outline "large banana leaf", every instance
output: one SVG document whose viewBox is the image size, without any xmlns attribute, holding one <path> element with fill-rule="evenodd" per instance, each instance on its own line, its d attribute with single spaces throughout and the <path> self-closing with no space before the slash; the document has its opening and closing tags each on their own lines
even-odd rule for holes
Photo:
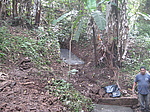
<svg viewBox="0 0 150 112">
<path fill-rule="evenodd" d="M 100 11 L 95 11 L 92 13 L 92 17 L 93 17 L 96 24 L 100 30 L 104 30 L 106 25 L 106 20 L 103 15 Z"/>
<path fill-rule="evenodd" d="M 73 15 L 77 15 L 78 11 L 77 10 L 73 10 L 71 11 L 67 13 L 66 13 L 57 19 L 53 20 L 52 24 L 55 26 L 57 23 L 69 16 Z"/>
<path fill-rule="evenodd" d="M 75 29 L 78 25 L 78 24 L 84 15 L 79 15 L 79 17 L 78 15 L 76 19 L 73 23 L 73 29 Z"/>
<path fill-rule="evenodd" d="M 82 18 L 81 21 L 80 21 L 78 26 L 74 34 L 73 40 L 74 40 L 78 41 L 83 28 L 84 20 L 84 18 Z"/>
</svg>

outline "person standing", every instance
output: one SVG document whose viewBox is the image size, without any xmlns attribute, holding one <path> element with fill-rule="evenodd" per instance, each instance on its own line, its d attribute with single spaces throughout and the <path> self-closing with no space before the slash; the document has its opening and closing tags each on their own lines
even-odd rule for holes
<svg viewBox="0 0 150 112">
<path fill-rule="evenodd" d="M 150 112 L 149 104 L 150 100 L 150 87 L 149 89 L 150 83 L 150 75 L 146 72 L 146 68 L 144 67 L 140 67 L 140 73 L 136 75 L 132 89 L 132 93 L 135 94 L 134 89 L 135 91 L 135 87 L 137 84 L 138 90 L 138 99 L 140 104 L 140 108 L 142 112 Z"/>
</svg>

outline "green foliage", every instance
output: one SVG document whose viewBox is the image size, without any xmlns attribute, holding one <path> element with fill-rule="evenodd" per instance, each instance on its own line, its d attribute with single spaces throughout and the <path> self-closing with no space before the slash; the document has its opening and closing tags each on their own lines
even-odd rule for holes
<svg viewBox="0 0 150 112">
<path fill-rule="evenodd" d="M 138 73 L 139 71 L 140 66 L 145 66 L 149 71 L 150 69 L 150 59 L 149 61 L 150 53 L 150 41 L 149 37 L 140 36 L 137 38 L 136 39 L 134 43 L 134 47 L 133 45 L 132 49 L 129 50 L 128 57 L 125 62 L 124 65 L 125 63 L 125 67 L 121 69 L 125 69 L 124 70 L 129 72 L 134 75 Z"/>
<path fill-rule="evenodd" d="M 146 37 L 150 37 L 150 29 L 149 31 L 150 27 L 150 20 L 149 22 L 143 21 L 145 20 L 140 20 L 140 21 L 137 25 L 137 35 L 141 36 L 141 35 Z"/>
<path fill-rule="evenodd" d="M 129 20 L 130 34 L 132 40 L 131 40 L 133 45 L 129 48 L 128 55 L 128 57 L 124 63 L 123 62 L 124 66 L 123 71 L 125 71 L 133 75 L 137 74 L 139 71 L 139 67 L 141 66 L 145 66 L 149 71 L 150 69 L 150 63 L 149 59 L 150 55 L 150 30 L 149 32 L 150 26 L 150 17 L 148 13 L 149 12 L 146 12 L 144 8 L 145 8 L 146 2 L 147 0 L 142 1 L 138 0 L 138 1 L 133 0 L 129 0 L 128 8 L 129 6 L 128 12 L 129 10 L 128 16 Z"/>
<path fill-rule="evenodd" d="M 0 30 L 0 57 L 2 62 L 2 59 L 5 59 L 5 57 L 7 54 L 3 52 L 5 49 L 8 49 L 4 47 L 6 47 L 6 46 L 2 44 L 5 42 L 5 37 L 10 37 L 11 36 L 8 32 L 6 28 L 7 27 L 1 27 Z"/>
<path fill-rule="evenodd" d="M 82 95 L 77 91 L 75 90 L 71 84 L 66 82 L 66 81 L 62 79 L 63 80 L 58 80 L 52 79 L 52 81 L 48 81 L 48 85 L 45 88 L 49 90 L 50 94 L 52 94 L 60 98 L 58 99 L 61 101 L 62 101 L 65 106 L 68 107 L 69 110 L 73 112 L 81 112 L 83 107 L 88 110 L 85 111 L 91 111 L 91 110 L 93 107 L 91 100 Z"/>
<path fill-rule="evenodd" d="M 82 0 L 85 2 L 86 6 L 85 8 L 89 10 L 91 12 L 95 10 L 96 10 L 97 7 L 96 0 Z"/>
<path fill-rule="evenodd" d="M 77 14 L 79 12 L 75 10 L 73 10 L 71 11 L 67 13 L 66 13 L 57 19 L 53 21 L 53 24 L 54 26 L 59 22 L 64 19 L 68 16 L 72 16 Z"/>
<path fill-rule="evenodd" d="M 86 5 L 86 7 L 85 7 L 87 10 L 86 14 L 82 14 L 78 12 L 81 12 L 79 11 L 74 10 L 64 14 L 60 17 L 59 18 L 54 20 L 53 23 L 53 25 L 56 25 L 57 23 L 63 21 L 61 20 L 68 18 L 66 17 L 70 17 L 70 26 L 74 28 L 72 30 L 74 31 L 70 31 L 70 33 L 74 32 L 74 34 L 73 39 L 77 41 L 78 41 L 81 33 L 82 33 L 86 18 L 87 19 L 91 19 L 91 17 L 93 17 L 95 21 L 96 24 L 100 30 L 104 30 L 105 28 L 105 23 L 106 25 L 105 18 L 100 11 L 97 10 L 98 11 L 95 11 L 93 10 L 96 10 L 97 5 L 96 2 L 96 0 L 83 0 L 83 1 Z M 93 11 L 94 11 L 95 12 L 91 12 Z M 101 3 L 103 3 L 102 1 Z M 78 17 L 77 15 L 78 13 Z M 63 22 L 62 24 L 64 24 Z"/>
<path fill-rule="evenodd" d="M 104 30 L 106 25 L 106 21 L 104 17 L 100 11 L 94 11 L 92 14 L 92 16 L 94 19 L 96 23 L 96 24 L 100 30 Z"/>
<path fill-rule="evenodd" d="M 109 0 L 104 0 L 100 1 L 97 5 L 98 8 L 98 4 L 99 5 L 105 2 L 106 1 L 111 1 Z"/>
<path fill-rule="evenodd" d="M 68 21 L 65 19 L 61 21 L 63 22 L 59 24 L 59 27 L 56 26 L 56 30 L 55 27 L 53 31 L 51 29 L 49 32 L 50 36 L 52 36 L 57 39 L 61 42 L 65 42 L 64 41 L 69 39 L 70 37 L 71 28 L 71 24 L 70 21 Z"/>
<path fill-rule="evenodd" d="M 135 75 L 139 73 L 140 70 L 138 69 L 142 66 L 145 66 L 149 72 L 150 70 L 150 57 L 149 59 L 150 55 L 150 39 L 146 37 L 142 36 L 140 36 L 137 38 L 136 39 L 133 46 L 129 48 L 128 55 L 128 56 L 125 61 L 124 63 L 123 61 L 123 67 L 121 69 L 124 74 L 125 74 L 125 78 L 126 76 L 128 81 L 127 83 L 125 82 L 124 86 L 128 87 L 132 87 L 134 78 L 135 78 Z"/>
<path fill-rule="evenodd" d="M 82 20 L 80 21 L 78 27 L 76 29 L 73 39 L 77 41 L 78 41 L 81 33 L 83 29 L 84 19 L 80 19 Z"/>
<path fill-rule="evenodd" d="M 150 20 L 150 15 L 146 13 L 142 12 L 138 12 L 136 13 L 144 17 L 145 20 Z"/>
<path fill-rule="evenodd" d="M 44 64 L 50 60 L 51 60 L 52 57 L 56 57 L 60 56 L 58 54 L 59 48 L 59 44 L 57 39 L 52 37 L 53 36 L 49 36 L 49 33 L 40 30 L 34 31 L 38 34 L 40 34 L 36 37 L 39 39 L 36 39 L 31 37 L 32 35 L 27 37 L 25 36 L 18 36 L 10 35 L 9 32 L 6 27 L 2 27 L 1 29 L 0 27 L 0 38 L 1 42 L 0 49 L 1 53 L 0 56 L 3 57 L 5 56 L 3 55 L 7 55 L 7 57 L 11 58 L 14 62 L 16 61 L 23 56 L 24 57 L 28 57 L 32 59 L 35 62 L 39 64 Z"/>
<path fill-rule="evenodd" d="M 0 53 L 0 58 L 3 58 L 7 55 L 5 53 Z"/>
</svg>

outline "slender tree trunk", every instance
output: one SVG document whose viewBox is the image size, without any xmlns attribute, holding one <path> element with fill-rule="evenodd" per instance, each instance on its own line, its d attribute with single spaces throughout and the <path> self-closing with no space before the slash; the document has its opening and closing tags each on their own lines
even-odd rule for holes
<svg viewBox="0 0 150 112">
<path fill-rule="evenodd" d="M 35 25 L 39 26 L 40 22 L 41 10 L 41 0 L 36 0 L 34 1 L 35 9 Z"/>
<path fill-rule="evenodd" d="M 30 28 L 31 28 L 31 24 L 32 24 L 31 20 L 32 20 L 31 12 L 32 0 L 29 0 L 26 4 L 26 15 L 27 19 L 31 22 L 27 22 L 27 27 Z"/>
<path fill-rule="evenodd" d="M 2 1 L 0 1 L 0 21 L 2 18 Z"/>
<path fill-rule="evenodd" d="M 31 0 L 30 0 L 27 2 L 26 9 L 27 14 L 26 15 L 28 19 L 31 15 L 31 4 L 32 4 Z"/>
<path fill-rule="evenodd" d="M 13 18 L 16 17 L 17 17 L 17 0 L 12 0 L 12 6 L 13 10 L 12 8 Z"/>
<path fill-rule="evenodd" d="M 5 20 L 8 12 L 7 6 L 7 2 L 9 1 L 5 0 L 1 0 L 0 3 L 0 19 L 1 19 Z"/>
<path fill-rule="evenodd" d="M 93 33 L 93 39 L 94 53 L 94 61 L 96 67 L 98 65 L 97 54 L 97 50 L 96 37 L 94 25 L 94 21 L 92 17 L 91 20 L 91 21 Z"/>
</svg>

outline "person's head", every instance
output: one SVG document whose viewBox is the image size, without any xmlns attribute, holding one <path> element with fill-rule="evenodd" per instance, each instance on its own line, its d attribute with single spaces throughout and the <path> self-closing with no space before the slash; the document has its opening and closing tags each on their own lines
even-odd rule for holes
<svg viewBox="0 0 150 112">
<path fill-rule="evenodd" d="M 143 76 L 146 72 L 146 68 L 142 66 L 141 68 L 140 66 L 140 72 Z"/>
</svg>

